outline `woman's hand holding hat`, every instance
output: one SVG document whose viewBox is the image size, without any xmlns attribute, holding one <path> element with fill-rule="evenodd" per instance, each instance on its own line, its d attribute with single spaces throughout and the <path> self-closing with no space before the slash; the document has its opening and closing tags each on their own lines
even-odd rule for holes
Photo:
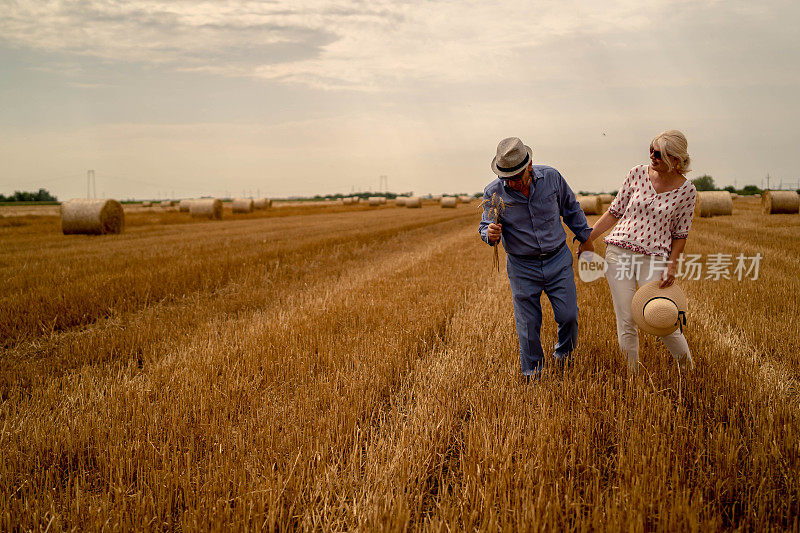
<svg viewBox="0 0 800 533">
<path fill-rule="evenodd" d="M 675 268 L 674 263 L 670 263 L 669 265 L 663 274 L 661 282 L 658 287 L 663 289 L 669 287 L 673 285 L 675 280 Z"/>
</svg>

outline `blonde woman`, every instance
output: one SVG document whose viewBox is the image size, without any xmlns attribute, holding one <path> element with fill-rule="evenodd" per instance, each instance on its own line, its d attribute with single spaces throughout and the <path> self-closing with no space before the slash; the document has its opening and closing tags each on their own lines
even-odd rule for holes
<svg viewBox="0 0 800 533">
<path fill-rule="evenodd" d="M 578 254 L 593 250 L 593 241 L 613 226 L 613 231 L 605 238 L 607 270 L 606 275 L 612 295 L 615 312 L 619 345 L 627 360 L 629 369 L 635 373 L 638 366 L 639 331 L 631 315 L 631 303 L 637 287 L 661 278 L 660 288 L 664 288 L 674 284 L 677 259 L 684 249 L 692 222 L 697 191 L 692 183 L 683 176 L 690 170 L 690 158 L 687 151 L 687 140 L 679 130 L 668 130 L 655 137 L 650 144 L 650 163 L 636 166 L 630 170 L 614 201 L 594 226 L 589 237 L 578 249 Z M 695 366 L 686 340 L 680 329 L 660 338 L 683 370 Z"/>
</svg>

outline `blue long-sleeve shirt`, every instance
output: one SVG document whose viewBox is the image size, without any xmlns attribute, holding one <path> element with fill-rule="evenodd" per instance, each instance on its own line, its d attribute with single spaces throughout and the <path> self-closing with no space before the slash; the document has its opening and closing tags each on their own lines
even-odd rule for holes
<svg viewBox="0 0 800 533">
<path fill-rule="evenodd" d="M 586 218 L 572 190 L 558 171 L 546 165 L 534 165 L 529 197 L 508 187 L 499 178 L 492 181 L 484 190 L 484 199 L 491 200 L 493 193 L 502 198 L 506 206 L 499 221 L 502 225 L 502 243 L 507 252 L 516 255 L 536 255 L 552 251 L 565 241 L 566 234 L 561 223 L 561 217 L 579 241 L 583 242 L 589 237 L 592 228 L 588 226 Z M 489 215 L 490 206 L 486 204 L 479 227 L 480 237 L 489 244 L 487 233 L 488 225 L 494 221 Z"/>
</svg>

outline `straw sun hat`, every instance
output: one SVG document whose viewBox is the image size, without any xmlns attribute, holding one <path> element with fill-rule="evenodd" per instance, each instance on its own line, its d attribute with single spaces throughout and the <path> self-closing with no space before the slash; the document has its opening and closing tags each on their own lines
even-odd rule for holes
<svg viewBox="0 0 800 533">
<path fill-rule="evenodd" d="M 526 145 L 517 137 L 511 137 L 502 140 L 498 145 L 496 154 L 491 163 L 491 169 L 500 178 L 507 178 L 515 176 L 524 170 L 528 163 L 532 161 L 532 151 L 530 147 Z"/>
<path fill-rule="evenodd" d="M 632 316 L 639 328 L 648 333 L 659 336 L 669 335 L 686 324 L 687 300 L 682 290 L 675 284 L 663 289 L 659 288 L 660 280 L 656 280 L 643 285 L 638 289 L 633 298 L 631 305 Z"/>
</svg>

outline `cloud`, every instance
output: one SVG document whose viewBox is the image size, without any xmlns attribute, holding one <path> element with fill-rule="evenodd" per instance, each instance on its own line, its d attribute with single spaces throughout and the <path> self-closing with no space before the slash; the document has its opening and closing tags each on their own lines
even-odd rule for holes
<svg viewBox="0 0 800 533">
<path fill-rule="evenodd" d="M 80 89 L 103 89 L 107 88 L 114 87 L 114 85 L 99 83 L 93 83 L 71 82 L 66 83 L 68 86 Z"/>
<path fill-rule="evenodd" d="M 0 19 L 0 36 L 13 45 L 48 51 L 66 52 L 116 62 L 137 62 L 187 69 L 212 67 L 238 75 L 261 64 L 303 60 L 317 55 L 323 46 L 333 41 L 336 37 L 320 25 L 307 24 L 275 4 L 259 2 L 249 10 L 246 3 L 101 1 L 87 0 L 77 2 L 54 0 L 48 2 L 12 3 L 4 9 L 7 15 Z"/>
<path fill-rule="evenodd" d="M 790 67 L 799 51 L 796 30 L 782 23 L 798 15 L 799 8 L 789 1 L 777 0 L 756 5 L 742 1 L 623 0 L 614 2 L 505 0 L 501 2 L 470 0 L 371 1 L 351 0 L 238 1 L 154 0 L 54 0 L 34 2 L 1 1 L 0 37 L 13 46 L 93 57 L 110 62 L 142 63 L 155 67 L 301 84 L 320 89 L 351 89 L 377 92 L 442 84 L 477 83 L 495 79 L 498 84 L 534 84 L 541 81 L 619 85 L 685 84 L 708 78 L 711 83 L 747 82 L 755 76 L 797 83 L 797 69 Z M 741 76 L 743 67 L 750 69 L 749 75 Z"/>
<path fill-rule="evenodd" d="M 117 62 L 139 62 L 183 70 L 198 70 L 236 76 L 251 76 L 328 88 L 386 89 L 400 81 L 460 82 L 480 76 L 502 78 L 512 81 L 521 76 L 515 66 L 522 50 L 577 31 L 596 33 L 616 19 L 624 19 L 634 27 L 645 24 L 645 11 L 638 2 L 619 2 L 609 7 L 581 3 L 508 1 L 499 6 L 486 2 L 440 1 L 401 2 L 382 0 L 366 3 L 355 0 L 334 2 L 299 0 L 291 3 L 242 1 L 232 2 L 125 0 L 52 0 L 41 2 L 0 2 L 5 14 L 0 23 L 0 34 L 11 45 L 41 50 L 72 53 Z"/>
</svg>

